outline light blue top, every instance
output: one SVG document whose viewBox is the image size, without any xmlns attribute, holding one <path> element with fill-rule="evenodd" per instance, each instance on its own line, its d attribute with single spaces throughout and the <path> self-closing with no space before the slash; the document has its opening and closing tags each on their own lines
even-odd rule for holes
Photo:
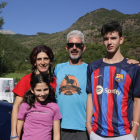
<svg viewBox="0 0 140 140">
<path fill-rule="evenodd" d="M 87 65 L 88 64 L 84 63 L 80 65 L 69 65 L 69 62 L 65 62 L 67 63 L 63 63 L 56 65 L 54 72 L 54 76 L 56 76 L 57 82 L 56 95 L 57 103 L 59 106 L 62 117 L 61 126 L 61 128 L 67 129 L 80 130 L 86 131 L 86 127 L 85 123 L 86 119 L 86 105 L 87 95 L 86 91 L 87 73 Z"/>
</svg>

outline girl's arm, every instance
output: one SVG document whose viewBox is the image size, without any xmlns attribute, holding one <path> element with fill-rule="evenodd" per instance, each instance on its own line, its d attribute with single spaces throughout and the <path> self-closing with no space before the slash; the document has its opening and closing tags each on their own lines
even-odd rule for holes
<svg viewBox="0 0 140 140">
<path fill-rule="evenodd" d="M 55 120 L 57 121 L 53 121 L 53 140 L 60 140 L 60 120 Z"/>
<path fill-rule="evenodd" d="M 11 124 L 11 136 L 13 137 L 17 135 L 17 118 L 19 107 L 21 103 L 23 100 L 23 98 L 19 96 L 16 96 L 16 97 L 13 107 L 12 111 Z M 18 138 L 16 139 L 15 137 L 14 140 L 18 140 Z"/>
<path fill-rule="evenodd" d="M 19 139 L 21 135 L 21 133 L 23 126 L 24 121 L 22 120 L 18 120 L 17 123 L 17 132 Z"/>
</svg>

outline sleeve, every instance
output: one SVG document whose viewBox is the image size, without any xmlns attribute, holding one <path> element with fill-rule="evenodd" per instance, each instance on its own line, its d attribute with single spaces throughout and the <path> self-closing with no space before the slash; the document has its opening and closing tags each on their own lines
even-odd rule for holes
<svg viewBox="0 0 140 140">
<path fill-rule="evenodd" d="M 21 120 L 25 120 L 25 118 L 27 111 L 27 107 L 26 103 L 21 103 L 20 107 L 19 108 L 17 119 Z"/>
<path fill-rule="evenodd" d="M 90 65 L 88 65 L 87 70 L 87 79 L 86 92 L 88 93 L 92 93 L 91 79 Z"/>
<path fill-rule="evenodd" d="M 23 97 L 26 92 L 30 89 L 30 77 L 24 77 L 26 76 L 22 77 L 22 79 L 20 80 L 12 91 L 16 94 L 21 97 Z"/>
<path fill-rule="evenodd" d="M 50 83 L 50 84 L 54 90 L 54 92 L 56 92 L 56 88 L 57 84 L 56 81 L 56 77 L 53 77 L 54 81 Z"/>
<path fill-rule="evenodd" d="M 138 67 L 137 72 L 135 69 L 136 72 L 135 77 L 133 81 L 134 81 L 133 84 L 134 85 L 133 88 L 133 96 L 135 97 L 140 96 L 140 67 L 136 66 Z"/>
<path fill-rule="evenodd" d="M 56 108 L 54 114 L 54 121 L 57 120 L 61 119 L 62 118 L 59 107 L 56 103 Z"/>
</svg>

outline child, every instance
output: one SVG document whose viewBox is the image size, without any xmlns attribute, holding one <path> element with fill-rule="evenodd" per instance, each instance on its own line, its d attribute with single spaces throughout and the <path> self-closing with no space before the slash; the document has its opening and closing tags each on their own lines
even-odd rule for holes
<svg viewBox="0 0 140 140">
<path fill-rule="evenodd" d="M 25 94 L 23 102 L 20 107 L 19 109 L 18 116 L 18 120 L 17 127 L 18 137 L 20 138 L 22 127 L 23 125 L 23 131 L 22 140 L 32 140 L 30 139 L 37 140 L 51 140 L 52 132 L 52 127 L 53 129 L 53 140 L 60 140 L 60 119 L 62 118 L 60 112 L 58 105 L 55 102 L 55 94 L 51 86 L 50 87 L 50 83 L 46 76 L 43 76 L 43 74 L 38 74 L 32 77 L 30 84 L 31 85 L 31 89 Z"/>
</svg>

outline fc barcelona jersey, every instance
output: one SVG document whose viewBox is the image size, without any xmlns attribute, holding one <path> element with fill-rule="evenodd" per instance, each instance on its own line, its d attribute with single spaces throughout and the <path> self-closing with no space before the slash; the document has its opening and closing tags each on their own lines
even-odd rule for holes
<svg viewBox="0 0 140 140">
<path fill-rule="evenodd" d="M 134 97 L 136 97 L 140 95 L 140 69 L 137 65 L 131 64 L 127 64 L 127 59 L 123 59 L 120 63 L 110 64 L 104 63 L 102 59 L 96 61 L 91 63 L 88 65 L 87 74 L 87 85 L 86 89 L 88 93 L 92 93 L 93 106 L 92 127 L 92 131 L 101 136 L 108 137 L 119 136 L 129 134 L 131 130 L 132 126 L 133 105 L 133 101 Z"/>
</svg>

